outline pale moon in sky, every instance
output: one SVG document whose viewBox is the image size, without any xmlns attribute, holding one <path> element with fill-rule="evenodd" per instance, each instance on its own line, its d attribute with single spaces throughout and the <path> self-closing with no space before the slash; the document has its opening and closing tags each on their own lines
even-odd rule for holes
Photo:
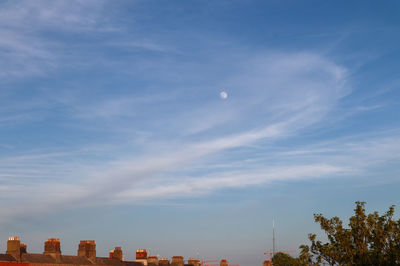
<svg viewBox="0 0 400 266">
<path fill-rule="evenodd" d="M 220 95 L 221 99 L 227 99 L 228 95 L 227 92 L 223 91 L 219 93 L 221 94 Z"/>
</svg>

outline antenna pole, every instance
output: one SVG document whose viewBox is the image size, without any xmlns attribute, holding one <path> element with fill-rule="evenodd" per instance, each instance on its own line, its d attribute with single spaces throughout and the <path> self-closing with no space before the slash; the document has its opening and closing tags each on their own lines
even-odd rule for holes
<svg viewBox="0 0 400 266">
<path fill-rule="evenodd" d="M 273 255 L 275 255 L 275 230 L 274 221 L 274 217 L 272 223 L 273 221 Z"/>
</svg>

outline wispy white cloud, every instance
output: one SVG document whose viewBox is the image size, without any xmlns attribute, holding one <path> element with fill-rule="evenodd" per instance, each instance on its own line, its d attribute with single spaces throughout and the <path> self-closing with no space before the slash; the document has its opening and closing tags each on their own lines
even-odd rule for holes
<svg viewBox="0 0 400 266">
<path fill-rule="evenodd" d="M 168 87 L 165 93 L 131 94 L 114 94 L 111 87 L 106 95 L 97 97 L 95 88 L 78 87 L 49 89 L 41 94 L 45 96 L 35 106 L 0 107 L 0 126 L 13 121 L 25 121 L 35 114 L 54 106 L 59 107 L 56 119 L 73 124 L 77 131 L 91 127 L 94 132 L 104 132 L 100 138 L 69 148 L 56 147 L 34 152 L 26 156 L 27 150 L 20 150 L 12 155 L 8 153 L 0 158 L 0 195 L 9 200 L 0 202 L 0 206 L 7 206 L 12 200 L 12 208 L 8 208 L 6 218 L 10 220 L 20 216 L 56 211 L 64 208 L 92 206 L 98 204 L 119 204 L 167 197 L 201 195 L 225 188 L 239 188 L 276 182 L 341 176 L 361 173 L 374 165 L 384 164 L 388 160 L 399 160 L 399 139 L 392 136 L 367 136 L 363 139 L 334 139 L 330 141 L 318 141 L 305 147 L 296 143 L 289 147 L 280 147 L 278 143 L 295 138 L 323 123 L 331 114 L 344 116 L 338 105 L 351 91 L 346 68 L 315 52 L 286 52 L 271 51 L 241 51 L 244 55 L 235 57 L 221 56 L 220 74 L 210 82 L 202 82 L 201 75 L 215 62 L 211 59 L 195 63 L 179 64 L 173 60 L 164 65 L 163 59 L 158 58 L 130 70 L 152 73 L 162 67 L 162 78 L 148 87 L 181 80 L 175 91 Z M 0 43 L 3 76 L 41 75 L 60 65 L 64 43 L 43 37 L 44 31 L 60 30 L 65 34 L 113 30 L 103 17 L 105 10 L 103 1 L 25 1 L 8 1 L 0 13 L 0 35 L 5 36 Z M 177 53 L 177 49 L 142 36 L 120 38 L 102 43 L 107 48 L 142 50 Z M 103 143 L 105 127 L 115 130 L 114 143 Z M 221 87 L 229 93 L 229 98 L 223 101 L 218 97 Z M 363 106 L 356 112 L 368 111 L 380 105 Z M 191 78 L 198 82 L 195 96 Z M 193 175 L 191 168 L 204 170 Z M 85 57 L 78 53 L 76 57 L 83 61 Z M 234 158 L 240 150 L 241 156 Z M 187 79 L 190 85 L 185 89 Z"/>
<path fill-rule="evenodd" d="M 18 1 L 6 1 L 2 4 L 2 8 L 0 12 L 0 20 L 3 27 L 7 27 L 21 29 L 32 29 L 37 31 L 44 30 L 47 28 L 56 28 L 71 29 L 75 30 L 92 28 L 98 21 L 101 16 L 100 14 L 104 4 L 104 1 L 80 1 L 82 0 L 67 1 L 63 0 L 59 1 L 50 1 L 46 0 L 36 1 L 16 0 Z"/>
<path fill-rule="evenodd" d="M 79 155 L 76 160 L 63 160 L 80 154 L 76 152 L 67 152 L 63 154 L 51 153 L 30 157 L 23 157 L 3 161 L 2 171 L 10 178 L 21 173 L 20 179 L 35 178 L 41 178 L 41 183 L 27 182 L 28 186 L 20 186 L 16 195 L 20 195 L 34 205 L 28 207 L 34 209 L 39 206 L 40 211 L 51 211 L 62 207 L 76 206 L 77 201 L 82 206 L 88 206 L 102 202 L 109 205 L 117 195 L 124 195 L 133 187 L 147 187 L 152 184 L 156 189 L 138 195 L 165 195 L 190 188 L 207 193 L 211 187 L 218 189 L 226 187 L 242 187 L 277 180 L 329 175 L 340 171 L 342 165 L 318 163 L 294 165 L 267 171 L 263 168 L 253 169 L 251 178 L 244 179 L 247 175 L 226 170 L 226 175 L 220 173 L 210 174 L 204 177 L 188 178 L 178 183 L 164 184 L 169 180 L 168 173 L 178 172 L 196 162 L 202 161 L 207 162 L 210 157 L 236 149 L 242 149 L 262 141 L 268 141 L 272 145 L 275 141 L 293 136 L 321 121 L 335 106 L 336 102 L 346 95 L 347 91 L 345 69 L 315 54 L 292 54 L 286 55 L 276 53 L 244 61 L 238 73 L 232 72 L 230 77 L 220 83 L 229 90 L 231 97 L 222 103 L 218 96 L 219 90 L 215 94 L 215 101 L 201 108 L 182 108 L 178 104 L 168 116 L 158 112 L 147 113 L 148 106 L 143 111 L 135 98 L 113 98 L 100 103 L 93 101 L 83 101 L 81 105 L 73 106 L 77 103 L 72 96 L 72 102 L 64 102 L 74 108 L 82 108 L 83 112 L 90 117 L 105 121 L 112 117 L 131 115 L 153 119 L 159 116 L 167 120 L 162 122 L 169 126 L 169 131 L 176 133 L 175 137 L 164 136 L 162 132 L 153 132 L 154 139 L 147 139 L 142 145 L 144 151 L 142 155 L 130 156 L 125 152 L 107 159 L 104 155 L 112 150 L 102 152 L 103 159 L 96 161 L 93 155 L 81 161 L 83 157 Z M 113 126 L 138 130 L 137 125 L 126 124 L 127 120 L 112 120 Z M 47 191 L 52 194 L 53 201 L 49 204 L 41 196 Z M 161 103 L 150 96 L 148 105 L 156 106 Z M 207 137 L 201 136 L 191 139 L 188 132 L 194 135 L 200 132 L 207 133 Z M 177 120 L 174 115 L 186 111 L 185 119 Z M 36 196 L 27 196 L 31 190 L 40 191 Z M 146 132 L 152 132 L 155 128 L 151 126 L 142 128 Z M 212 114 L 219 112 L 223 114 L 222 118 L 217 115 L 211 120 Z M 19 166 L 23 168 L 23 173 L 14 170 Z M 159 176 L 166 176 L 165 180 L 157 181 Z M 62 176 L 50 179 L 52 174 Z M 14 167 L 9 168 L 10 162 L 14 162 Z M 14 215 L 18 215 L 18 211 L 13 211 Z M 195 117 L 196 123 L 190 121 Z M 83 121 L 91 121 L 83 117 Z"/>
<path fill-rule="evenodd" d="M 152 186 L 138 187 L 118 194 L 113 200 L 115 202 L 133 202 L 138 200 L 170 197 L 174 198 L 179 197 L 187 197 L 198 196 L 222 189 L 233 188 L 238 188 L 242 189 L 246 187 L 279 181 L 298 181 L 306 179 L 326 177 L 327 176 L 334 176 L 345 173 L 346 169 L 325 164 L 318 164 L 314 165 L 295 165 L 291 166 L 270 168 L 254 171 L 249 170 L 241 172 L 225 172 L 220 175 L 207 176 L 199 178 L 193 178 L 187 177 L 165 181 L 160 179 L 161 186 L 156 184 Z"/>
<path fill-rule="evenodd" d="M 0 75 L 4 78 L 12 79 L 29 76 L 45 75 L 50 71 L 54 70 L 64 64 L 67 58 L 59 51 L 64 51 L 67 46 L 61 41 L 51 37 L 53 32 L 69 33 L 90 32 L 101 30 L 110 30 L 110 27 L 104 22 L 102 13 L 104 6 L 104 1 L 46 1 L 48 0 L 34 1 L 19 0 L 17 1 L 2 1 L 0 11 L 0 34 L 2 37 L 0 40 Z"/>
<path fill-rule="evenodd" d="M 177 151 L 144 158 L 107 163 L 99 170 L 89 169 L 86 179 L 70 184 L 63 184 L 59 182 L 46 182 L 36 186 L 34 183 L 2 186 L 3 196 L 16 199 L 15 208 L 10 209 L 8 219 L 29 215 L 54 211 L 58 209 L 76 207 L 77 201 L 81 207 L 103 204 L 109 204 L 132 203 L 155 199 L 199 196 L 227 188 L 236 188 L 241 189 L 251 186 L 276 182 L 285 182 L 298 181 L 317 178 L 359 176 L 388 161 L 399 160 L 399 145 L 392 145 L 400 142 L 392 137 L 379 136 L 374 138 L 356 139 L 348 139 L 317 143 L 305 150 L 285 148 L 283 152 L 274 152 L 254 163 L 242 163 L 240 170 L 232 170 L 234 162 L 221 168 L 212 161 L 211 166 L 211 173 L 199 176 L 188 176 L 179 172 L 181 167 L 186 164 L 190 166 L 198 158 L 226 149 L 247 143 L 240 138 L 236 138 L 220 141 L 223 145 L 209 145 L 210 143 L 197 144 Z M 272 156 L 280 162 L 277 166 L 274 161 L 269 161 Z M 29 199 L 32 204 L 21 204 Z M 50 202 L 46 200 L 50 195 L 53 200 Z M 210 164 L 206 159 L 203 164 Z M 235 139 L 241 140 L 236 143 Z"/>
<path fill-rule="evenodd" d="M 399 152 L 400 146 L 392 144 L 399 143 L 398 137 L 388 137 L 386 135 L 360 140 L 356 138 L 352 139 L 339 139 L 329 142 L 318 142 L 304 150 L 293 150 L 289 148 L 283 148 L 283 152 L 268 153 L 265 158 L 257 156 L 257 162 L 234 162 L 222 166 L 211 163 L 211 169 L 213 166 L 216 173 L 199 177 L 184 176 L 179 178 L 168 174 L 148 182 L 136 184 L 134 188 L 118 193 L 114 200 L 127 202 L 145 199 L 184 197 L 198 196 L 226 188 L 243 188 L 249 186 L 283 181 L 285 182 L 298 181 L 317 178 L 350 177 L 354 178 L 364 175 L 376 167 L 381 167 L 387 162 L 400 160 Z M 240 163 L 239 170 L 235 170 L 235 163 Z"/>
<path fill-rule="evenodd" d="M 0 58 L 2 59 L 0 64 L 1 68 L 0 75 L 3 77 L 18 77 L 28 75 L 41 75 L 56 66 L 56 56 L 50 51 L 50 47 L 44 42 L 34 37 L 15 31 L 8 30 L 0 28 L 0 34 L 2 37 L 0 40 Z"/>
</svg>

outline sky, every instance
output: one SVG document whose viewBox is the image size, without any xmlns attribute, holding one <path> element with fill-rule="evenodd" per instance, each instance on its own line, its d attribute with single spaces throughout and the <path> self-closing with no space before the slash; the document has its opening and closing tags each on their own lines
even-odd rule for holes
<svg viewBox="0 0 400 266">
<path fill-rule="evenodd" d="M 297 250 L 300 244 L 309 244 L 307 235 L 314 232 L 324 236 L 313 219 L 314 213 L 340 217 L 345 221 L 352 215 L 355 201 L 366 201 L 366 210 L 384 212 L 392 205 L 399 205 L 400 173 L 400 1 L 387 1 L 384 5 L 378 1 L 190 1 L 20 0 L 2 0 L 0 6 L 0 252 L 5 253 L 7 237 L 16 235 L 27 244 L 29 252 L 42 253 L 45 238 L 60 237 L 62 254 L 76 254 L 79 240 L 95 239 L 99 256 L 107 256 L 110 249 L 121 245 L 126 259 L 134 259 L 136 249 L 145 248 L 153 255 L 170 258 L 175 255 L 213 260 L 227 259 L 231 263 L 247 266 L 260 265 L 265 258 L 264 253 L 272 249 L 272 220 L 275 220 L 276 250 Z"/>
</svg>

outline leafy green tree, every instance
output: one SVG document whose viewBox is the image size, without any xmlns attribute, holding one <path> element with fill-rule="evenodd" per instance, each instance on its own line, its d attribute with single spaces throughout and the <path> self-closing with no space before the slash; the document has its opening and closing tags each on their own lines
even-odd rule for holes
<svg viewBox="0 0 400 266">
<path fill-rule="evenodd" d="M 299 260 L 301 266 L 302 265 L 312 265 L 312 255 L 310 254 L 310 250 L 309 246 L 305 245 L 301 245 L 300 248 L 301 251 L 300 252 L 298 260 Z"/>
<path fill-rule="evenodd" d="M 311 264 L 315 255 L 314 262 L 318 263 L 325 262 L 331 265 L 400 265 L 400 220 L 393 220 L 394 210 L 394 206 L 391 206 L 387 212 L 381 216 L 376 212 L 367 215 L 365 211 L 365 202 L 356 202 L 355 214 L 349 220 L 348 228 L 343 227 L 343 223 L 337 216 L 330 219 L 325 218 L 322 214 L 314 214 L 315 222 L 320 224 L 322 230 L 324 230 L 328 239 L 328 243 L 323 243 L 316 239 L 316 234 L 309 234 L 309 238 L 311 242 L 311 246 L 304 245 L 300 246 L 301 251 L 299 259 L 304 263 Z"/>
<path fill-rule="evenodd" d="M 275 254 L 272 259 L 272 264 L 275 266 L 294 266 L 307 265 L 305 264 L 301 264 L 300 260 L 282 252 L 279 252 Z"/>
</svg>

